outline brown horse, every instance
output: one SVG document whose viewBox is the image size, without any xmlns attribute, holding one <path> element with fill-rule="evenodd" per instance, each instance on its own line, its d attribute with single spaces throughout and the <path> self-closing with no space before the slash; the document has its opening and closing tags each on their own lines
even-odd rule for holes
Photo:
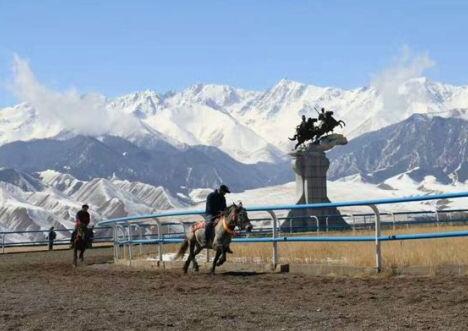
<svg viewBox="0 0 468 331">
<path fill-rule="evenodd" d="M 233 204 L 226 209 L 219 218 L 215 228 L 213 240 L 206 241 L 205 231 L 204 227 L 189 231 L 175 258 L 175 259 L 179 259 L 183 257 L 188 248 L 190 249 L 188 258 L 183 267 L 184 273 L 187 273 L 190 262 L 192 262 L 194 270 L 198 271 L 199 267 L 195 256 L 200 253 L 203 248 L 210 248 L 216 251 L 211 270 L 211 274 L 215 272 L 215 267 L 223 264 L 226 260 L 226 253 L 232 238 L 235 228 L 246 229 L 249 233 L 252 229 L 252 225 L 248 217 L 247 212 L 242 206 L 242 204 L 237 205 Z"/>
<path fill-rule="evenodd" d="M 90 240 L 89 235 L 91 230 L 84 227 L 74 231 L 72 235 L 73 260 L 73 264 L 76 268 L 77 264 L 78 254 L 78 250 L 80 251 L 79 258 L 81 262 L 84 262 L 84 253 L 89 244 Z"/>
</svg>

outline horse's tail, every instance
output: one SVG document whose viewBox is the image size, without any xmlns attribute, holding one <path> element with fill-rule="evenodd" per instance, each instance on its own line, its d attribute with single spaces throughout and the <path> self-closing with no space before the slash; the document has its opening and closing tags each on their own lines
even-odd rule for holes
<svg viewBox="0 0 468 331">
<path fill-rule="evenodd" d="M 177 260 L 183 257 L 185 254 L 189 246 L 189 242 L 188 238 L 186 238 L 179 249 L 175 257 L 174 256 L 174 260 Z"/>
</svg>

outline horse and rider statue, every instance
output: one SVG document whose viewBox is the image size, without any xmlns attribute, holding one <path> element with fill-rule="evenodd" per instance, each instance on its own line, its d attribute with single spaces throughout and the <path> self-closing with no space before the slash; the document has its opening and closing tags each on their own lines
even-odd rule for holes
<svg viewBox="0 0 468 331">
<path fill-rule="evenodd" d="M 333 116 L 333 111 L 326 111 L 322 107 L 320 112 L 316 110 L 318 114 L 318 118 L 310 118 L 310 116 L 307 120 L 305 115 L 302 115 L 302 121 L 296 128 L 296 134 L 291 138 L 287 138 L 293 141 L 297 140 L 297 144 L 295 145 L 294 149 L 296 149 L 302 144 L 310 140 L 315 143 L 319 143 L 321 138 L 328 133 L 333 131 L 337 126 L 343 127 L 346 124 L 341 120 L 336 120 Z"/>
<path fill-rule="evenodd" d="M 235 234 L 235 228 L 249 232 L 252 230 L 252 225 L 245 209 L 241 203 L 226 206 L 225 194 L 230 193 L 229 188 L 225 185 L 221 185 L 220 188 L 209 194 L 206 201 L 205 222 L 201 222 L 194 224 L 188 233 L 177 254 L 174 259 L 183 258 L 187 250 L 189 250 L 189 255 L 183 266 L 184 273 L 187 273 L 190 263 L 195 271 L 199 271 L 199 266 L 196 260 L 196 256 L 205 248 L 213 249 L 216 252 L 211 267 L 211 273 L 214 273 L 217 266 L 221 266 L 226 260 L 226 253 L 232 253 L 230 246 L 232 238 Z"/>
</svg>

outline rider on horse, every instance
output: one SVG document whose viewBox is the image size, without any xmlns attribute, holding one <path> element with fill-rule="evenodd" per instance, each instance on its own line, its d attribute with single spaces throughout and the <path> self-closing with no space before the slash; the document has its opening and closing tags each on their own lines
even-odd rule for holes
<svg viewBox="0 0 468 331">
<path fill-rule="evenodd" d="M 76 225 L 75 227 L 76 231 L 76 235 L 80 237 L 85 240 L 88 232 L 88 226 L 90 222 L 90 215 L 88 212 L 89 207 L 87 204 L 83 204 L 82 208 L 76 215 Z"/>
<path fill-rule="evenodd" d="M 226 193 L 231 193 L 228 187 L 223 184 L 216 190 L 212 192 L 207 196 L 205 213 L 205 217 L 206 223 L 205 230 L 206 242 L 211 241 L 213 237 L 215 221 L 220 215 L 227 208 L 225 196 Z M 232 253 L 229 247 L 227 252 Z"/>
</svg>

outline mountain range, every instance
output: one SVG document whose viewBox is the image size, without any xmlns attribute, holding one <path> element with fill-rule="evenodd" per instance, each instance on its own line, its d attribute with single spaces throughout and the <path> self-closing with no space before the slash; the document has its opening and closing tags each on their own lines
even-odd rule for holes
<svg viewBox="0 0 468 331">
<path fill-rule="evenodd" d="M 62 117 L 80 118 L 67 111 L 66 104 L 53 106 L 63 110 L 63 114 L 49 114 L 43 105 L 23 103 L 0 110 L 0 180 L 2 198 L 0 229 L 34 229 L 47 227 L 51 224 L 71 227 L 73 215 L 82 202 L 92 203 L 96 218 L 121 216 L 177 207 L 187 207 L 204 199 L 196 194 L 225 182 L 236 192 L 284 184 L 294 179 L 288 155 L 293 145 L 286 137 L 292 136 L 301 116 L 315 116 L 319 106 L 334 111 L 334 116 L 345 121 L 346 127 L 335 132 L 348 136 L 349 145 L 336 147 L 327 154 L 331 162 L 329 176 L 330 180 L 367 183 L 387 189 L 394 179 L 402 176 L 416 183 L 437 181 L 437 189 L 466 183 L 467 177 L 468 88 L 432 82 L 424 78 L 413 78 L 390 89 L 383 84 L 350 90 L 309 85 L 283 79 L 267 91 L 249 91 L 222 85 L 198 84 L 179 92 L 160 94 L 149 90 L 103 101 L 103 110 L 93 118 L 85 118 L 77 127 Z M 104 125 L 108 118 L 113 125 Z"/>
</svg>

